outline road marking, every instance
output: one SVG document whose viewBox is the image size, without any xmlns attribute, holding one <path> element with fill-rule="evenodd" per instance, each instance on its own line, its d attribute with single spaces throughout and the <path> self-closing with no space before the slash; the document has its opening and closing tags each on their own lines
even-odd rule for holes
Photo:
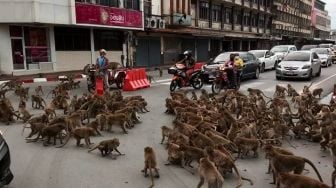
<svg viewBox="0 0 336 188">
<path fill-rule="evenodd" d="M 171 79 L 163 79 L 161 80 L 157 80 L 153 82 L 155 83 L 161 83 L 169 81 L 171 81 Z"/>
<path fill-rule="evenodd" d="M 34 78 L 33 81 L 34 83 L 41 82 L 47 82 L 47 79 L 45 78 Z"/>
<path fill-rule="evenodd" d="M 335 76 L 336 76 L 336 74 L 332 75 L 326 78 L 315 84 L 312 85 L 315 86 L 319 85 L 324 82 L 330 79 Z"/>
</svg>

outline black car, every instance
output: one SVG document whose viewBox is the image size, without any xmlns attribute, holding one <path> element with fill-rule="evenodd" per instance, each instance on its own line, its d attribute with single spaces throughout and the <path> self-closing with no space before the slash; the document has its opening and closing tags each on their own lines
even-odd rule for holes
<svg viewBox="0 0 336 188">
<path fill-rule="evenodd" d="M 252 53 L 246 52 L 224 52 L 220 54 L 217 57 L 212 60 L 210 60 L 207 64 L 203 66 L 202 71 L 203 69 L 203 77 L 206 82 L 212 82 L 215 77 L 215 73 L 218 68 L 221 64 L 223 64 L 228 61 L 229 61 L 230 55 L 231 54 L 238 54 L 242 58 L 244 62 L 244 66 L 242 75 L 242 79 L 250 78 L 254 78 L 258 79 L 259 78 L 260 70 L 260 62 Z"/>
<path fill-rule="evenodd" d="M 0 130 L 0 187 L 7 185 L 12 181 L 13 177 L 13 175 L 10 169 L 10 163 L 11 163 L 10 159 L 10 155 L 9 148 Z"/>
</svg>

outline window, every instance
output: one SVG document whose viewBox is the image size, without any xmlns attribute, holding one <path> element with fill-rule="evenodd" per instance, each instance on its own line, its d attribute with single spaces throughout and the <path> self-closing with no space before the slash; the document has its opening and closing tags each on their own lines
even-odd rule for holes
<svg viewBox="0 0 336 188">
<path fill-rule="evenodd" d="M 152 1 L 151 0 L 147 0 L 145 1 L 144 2 L 144 14 L 147 15 L 152 15 Z"/>
<path fill-rule="evenodd" d="M 94 42 L 95 50 L 103 49 L 108 50 L 122 51 L 122 46 L 123 36 L 121 32 L 108 30 L 94 30 Z"/>
<path fill-rule="evenodd" d="M 265 23 L 265 20 L 264 15 L 260 15 L 259 18 L 259 27 L 264 27 Z"/>
<path fill-rule="evenodd" d="M 225 10 L 224 19 L 224 23 L 229 24 L 233 23 L 232 22 L 231 18 L 232 16 L 232 9 L 227 7 L 223 10 Z"/>
<path fill-rule="evenodd" d="M 251 23 L 252 27 L 257 27 L 258 23 L 257 25 L 257 15 L 252 13 L 251 18 Z"/>
<path fill-rule="evenodd" d="M 61 51 L 90 51 L 90 31 L 89 29 L 79 28 L 57 27 L 54 28 L 55 32 L 55 42 L 56 50 Z"/>
<path fill-rule="evenodd" d="M 220 17 L 221 13 L 221 6 L 219 5 L 213 5 L 212 8 L 212 20 L 215 22 L 219 22 L 221 21 Z"/>
<path fill-rule="evenodd" d="M 209 17 L 209 3 L 207 2 L 200 2 L 200 13 L 199 18 L 202 19 L 207 20 Z"/>
<path fill-rule="evenodd" d="M 140 0 L 124 0 L 124 8 L 129 9 L 140 10 L 139 1 Z"/>
<path fill-rule="evenodd" d="M 245 26 L 249 26 L 250 22 L 250 13 L 248 12 L 244 12 L 244 24 Z"/>
<path fill-rule="evenodd" d="M 26 64 L 28 64 L 28 69 L 29 69 L 34 66 L 30 66 L 30 64 L 35 64 L 41 62 L 49 62 L 50 60 L 50 55 L 49 42 L 47 32 L 47 28 L 39 27 L 24 27 L 24 38 L 25 48 Z M 37 68 L 39 67 L 34 67 Z"/>
<path fill-rule="evenodd" d="M 237 24 L 241 24 L 241 18 L 242 18 L 241 14 L 241 10 L 235 10 L 234 13 L 234 23 Z"/>
<path fill-rule="evenodd" d="M 255 56 L 253 54 L 249 53 L 247 53 L 247 55 L 248 61 L 252 61 L 255 60 Z"/>
</svg>

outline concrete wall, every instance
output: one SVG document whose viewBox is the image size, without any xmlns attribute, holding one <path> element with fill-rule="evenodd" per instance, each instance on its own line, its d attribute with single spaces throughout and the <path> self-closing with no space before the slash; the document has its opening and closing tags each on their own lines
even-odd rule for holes
<svg viewBox="0 0 336 188">
<path fill-rule="evenodd" d="M 0 73 L 3 74 L 11 74 L 13 69 L 13 63 L 11 47 L 11 41 L 9 31 L 9 26 L 7 25 L 0 25 Z"/>
<path fill-rule="evenodd" d="M 62 24 L 72 24 L 72 17 L 71 12 L 72 9 L 70 5 L 72 0 L 14 0 L 16 1 L 10 0 L 0 0 L 0 23 L 39 23 Z"/>
</svg>

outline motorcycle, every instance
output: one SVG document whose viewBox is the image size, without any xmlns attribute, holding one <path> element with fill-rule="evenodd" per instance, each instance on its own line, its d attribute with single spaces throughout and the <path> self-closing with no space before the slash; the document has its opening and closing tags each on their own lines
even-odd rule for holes
<svg viewBox="0 0 336 188">
<path fill-rule="evenodd" d="M 168 70 L 168 74 L 172 74 L 173 76 L 170 86 L 170 91 L 175 91 L 177 87 L 179 88 L 192 86 L 195 89 L 201 89 L 203 86 L 203 81 L 201 72 L 202 72 L 200 68 L 194 68 L 193 71 L 189 77 L 188 78 L 185 69 L 186 71 L 186 66 L 182 64 L 175 64 L 175 65 L 169 68 Z"/>
<path fill-rule="evenodd" d="M 107 69 L 108 75 L 108 86 L 104 81 L 104 90 L 111 87 L 114 83 L 115 83 L 118 89 L 122 89 L 124 84 L 124 82 L 126 75 L 126 68 L 119 68 L 113 71 L 112 69 Z M 101 77 L 98 73 L 94 64 L 89 64 L 84 67 L 84 74 L 88 75 L 87 76 L 87 81 L 88 91 L 90 92 L 94 92 L 96 88 L 96 79 L 97 77 Z"/>
<path fill-rule="evenodd" d="M 225 71 L 225 67 L 218 67 L 217 71 L 215 73 L 215 78 L 212 83 L 212 92 L 215 94 L 219 94 L 221 90 L 232 89 L 239 89 L 240 87 L 240 82 L 237 83 L 237 87 L 231 87 L 231 85 L 227 75 L 227 72 Z"/>
</svg>

